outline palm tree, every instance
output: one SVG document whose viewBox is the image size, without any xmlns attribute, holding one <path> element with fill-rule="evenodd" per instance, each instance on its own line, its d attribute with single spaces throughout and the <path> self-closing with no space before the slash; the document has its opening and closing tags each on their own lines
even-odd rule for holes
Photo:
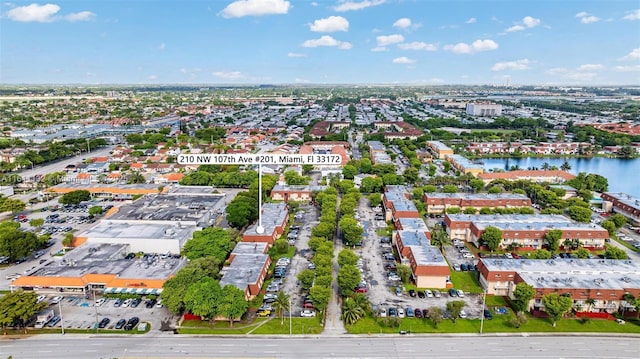
<svg viewBox="0 0 640 359">
<path fill-rule="evenodd" d="M 281 290 L 277 295 L 273 303 L 273 307 L 277 315 L 279 315 L 281 319 L 281 325 L 285 324 L 284 323 L 285 311 L 290 311 L 290 296 Z"/>
<path fill-rule="evenodd" d="M 560 169 L 564 171 L 569 171 L 571 169 L 571 165 L 565 160 L 563 164 L 561 165 Z"/>
<path fill-rule="evenodd" d="M 361 293 L 356 293 L 353 297 L 353 301 L 361 308 L 366 312 L 370 312 L 370 304 L 369 300 L 367 296 Z"/>
<path fill-rule="evenodd" d="M 346 325 L 351 325 L 355 323 L 365 315 L 364 310 L 351 298 L 346 298 L 343 304 L 342 311 L 342 316 L 344 321 Z"/>
<path fill-rule="evenodd" d="M 550 166 L 548 162 L 544 162 L 541 167 L 542 170 L 548 170 Z"/>
<path fill-rule="evenodd" d="M 595 304 L 596 304 L 596 300 L 593 298 L 588 298 L 585 302 L 588 306 L 588 307 L 587 311 L 589 311 L 589 313 Z"/>
</svg>

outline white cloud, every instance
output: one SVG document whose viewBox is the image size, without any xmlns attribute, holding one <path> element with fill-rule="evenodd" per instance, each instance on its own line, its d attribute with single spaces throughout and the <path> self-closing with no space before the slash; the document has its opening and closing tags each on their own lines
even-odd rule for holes
<svg viewBox="0 0 640 359">
<path fill-rule="evenodd" d="M 537 26 L 541 23 L 540 19 L 531 17 L 532 16 L 527 16 L 522 19 L 523 24 L 529 28 L 532 28 Z"/>
<path fill-rule="evenodd" d="M 522 31 L 528 28 L 532 28 L 536 27 L 540 25 L 541 21 L 540 19 L 529 16 L 525 16 L 521 21 L 521 22 L 513 26 L 512 26 L 505 30 L 507 32 L 511 32 Z"/>
<path fill-rule="evenodd" d="M 300 78 L 295 78 L 294 81 L 296 83 L 309 83 L 310 81 L 306 79 Z"/>
<path fill-rule="evenodd" d="M 586 64 L 579 66 L 577 69 L 577 71 L 596 71 L 601 70 L 605 67 L 603 65 L 599 64 Z"/>
<path fill-rule="evenodd" d="M 382 46 L 378 46 L 373 48 L 370 50 L 373 52 L 384 52 L 389 51 L 387 47 Z"/>
<path fill-rule="evenodd" d="M 477 19 L 473 17 L 470 18 L 464 23 L 468 24 L 472 24 L 477 22 Z"/>
<path fill-rule="evenodd" d="M 628 12 L 628 14 L 623 17 L 623 19 L 628 20 L 634 21 L 635 20 L 640 20 L 640 9 L 638 9 Z"/>
<path fill-rule="evenodd" d="M 640 65 L 627 65 L 623 66 L 618 66 L 614 67 L 614 70 L 620 72 L 639 72 L 640 70 Z"/>
<path fill-rule="evenodd" d="M 402 35 L 396 34 L 392 34 L 394 35 L 385 35 L 377 36 L 376 39 L 378 46 L 385 46 L 404 42 L 404 38 Z"/>
<path fill-rule="evenodd" d="M 393 27 L 404 29 L 411 27 L 412 23 L 411 19 L 407 18 L 401 18 L 394 22 Z"/>
<path fill-rule="evenodd" d="M 286 55 L 289 57 L 294 58 L 300 58 L 305 57 L 308 55 L 301 53 L 296 53 L 290 52 Z"/>
<path fill-rule="evenodd" d="M 370 7 L 375 6 L 381 5 L 381 4 L 385 3 L 385 0 L 365 0 L 360 2 L 348 1 L 342 2 L 338 5 L 334 7 L 334 10 L 338 12 L 342 12 L 360 10 Z"/>
<path fill-rule="evenodd" d="M 157 80 L 158 78 L 158 76 L 156 75 L 150 75 L 146 78 L 149 80 Z"/>
<path fill-rule="evenodd" d="M 43 23 L 63 20 L 72 22 L 79 21 L 88 21 L 94 19 L 96 15 L 89 11 L 83 11 L 76 13 L 72 13 L 65 15 L 56 16 L 61 8 L 55 4 L 47 4 L 41 5 L 33 3 L 29 5 L 16 7 L 8 10 L 6 14 L 9 19 L 20 22 L 43 22 Z"/>
<path fill-rule="evenodd" d="M 228 80 L 242 79 L 246 77 L 246 75 L 239 71 L 214 71 L 216 72 L 212 72 L 212 75 L 218 78 Z"/>
<path fill-rule="evenodd" d="M 496 50 L 499 46 L 495 41 L 488 39 L 483 40 L 475 40 L 472 44 L 460 43 L 453 45 L 446 45 L 443 49 L 459 54 L 469 54 L 486 51 Z"/>
<path fill-rule="evenodd" d="M 290 1 L 280 0 L 237 0 L 225 7 L 220 13 L 225 18 L 236 18 L 248 16 L 259 16 L 279 14 L 287 14 L 291 6 Z"/>
<path fill-rule="evenodd" d="M 529 69 L 529 65 L 530 61 L 527 59 L 520 59 L 520 60 L 501 62 L 496 63 L 491 69 L 493 71 L 516 70 L 524 70 Z"/>
<path fill-rule="evenodd" d="M 521 31 L 525 30 L 525 27 L 521 25 L 515 25 L 505 30 L 507 32 L 512 32 Z"/>
<path fill-rule="evenodd" d="M 392 60 L 393 63 L 398 64 L 412 64 L 416 62 L 416 60 L 408 58 L 409 57 L 401 56 L 403 57 L 399 57 Z"/>
<path fill-rule="evenodd" d="M 165 43 L 161 43 L 158 47 L 158 50 L 164 50 L 166 47 Z"/>
<path fill-rule="evenodd" d="M 621 61 L 634 60 L 640 60 L 640 48 L 635 48 L 628 54 L 620 59 Z"/>
<path fill-rule="evenodd" d="M 317 47 L 336 47 L 340 49 L 347 50 L 353 47 L 351 43 L 337 40 L 330 36 L 325 35 L 317 39 L 307 40 L 301 45 L 304 47 L 314 48 Z"/>
<path fill-rule="evenodd" d="M 315 20 L 313 23 L 309 24 L 310 30 L 314 32 L 329 32 L 344 31 L 348 31 L 349 27 L 349 23 L 347 19 L 343 17 L 339 16 L 330 16 L 330 17 L 322 19 Z"/>
<path fill-rule="evenodd" d="M 580 19 L 580 22 L 584 24 L 588 24 L 593 23 L 600 21 L 600 18 L 597 17 L 589 14 L 589 13 L 583 11 L 576 14 L 575 17 Z"/>
<path fill-rule="evenodd" d="M 439 45 L 435 44 L 431 44 L 423 42 L 411 42 L 409 43 L 403 43 L 398 45 L 399 48 L 403 50 L 416 50 L 433 51 L 437 51 Z"/>
<path fill-rule="evenodd" d="M 310 5 L 314 7 L 317 7 L 319 4 L 316 2 L 311 2 Z"/>
</svg>

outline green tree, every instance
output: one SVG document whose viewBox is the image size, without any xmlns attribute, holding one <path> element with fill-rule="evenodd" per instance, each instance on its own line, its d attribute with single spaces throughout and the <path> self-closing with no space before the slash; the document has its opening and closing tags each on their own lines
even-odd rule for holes
<svg viewBox="0 0 640 359">
<path fill-rule="evenodd" d="M 379 177 L 366 177 L 362 179 L 361 184 L 360 191 L 363 193 L 372 193 L 381 192 L 383 188 L 383 182 L 381 178 Z"/>
<path fill-rule="evenodd" d="M 480 180 L 481 179 L 474 178 L 469 181 L 469 186 L 475 191 L 473 192 L 478 192 L 482 190 L 484 187 L 484 181 Z"/>
<path fill-rule="evenodd" d="M 517 284 L 513 292 L 514 299 L 512 301 L 513 308 L 518 312 L 526 312 L 529 308 L 529 302 L 534 298 L 535 294 L 535 289 L 530 285 L 524 282 L 522 282 Z"/>
<path fill-rule="evenodd" d="M 225 261 L 228 255 L 235 246 L 235 242 L 231 240 L 230 236 L 227 230 L 217 227 L 209 227 L 193 233 L 193 238 L 185 243 L 182 254 L 190 260 L 211 256 L 217 259 L 221 263 Z"/>
<path fill-rule="evenodd" d="M 340 267 L 337 276 L 337 280 L 342 296 L 349 296 L 353 294 L 354 290 L 358 284 L 361 280 L 361 274 L 357 267 L 350 265 L 344 265 Z"/>
<path fill-rule="evenodd" d="M 573 303 L 571 296 L 558 295 L 557 293 L 550 293 L 542 296 L 542 302 L 545 308 L 545 311 L 549 316 L 552 322 L 553 327 L 555 327 L 558 320 L 564 316 L 572 307 Z"/>
<path fill-rule="evenodd" d="M 531 253 L 529 257 L 532 259 L 550 259 L 552 255 L 553 254 L 549 251 L 544 249 L 537 249 L 532 252 Z"/>
<path fill-rule="evenodd" d="M 382 197 L 380 193 L 372 193 L 368 196 L 369 202 L 371 207 L 376 207 L 382 204 Z"/>
<path fill-rule="evenodd" d="M 473 207 L 468 207 L 466 208 L 465 208 L 463 212 L 465 213 L 463 214 L 475 214 L 477 213 L 477 209 Z"/>
<path fill-rule="evenodd" d="M 73 242 L 73 233 L 69 232 L 67 232 L 63 237 L 62 241 L 62 245 L 65 247 L 71 247 L 71 246 Z"/>
<path fill-rule="evenodd" d="M 553 253 L 557 252 L 559 248 L 560 242 L 560 240 L 562 236 L 562 230 L 558 229 L 554 229 L 547 231 L 545 234 L 545 240 L 550 251 Z"/>
<path fill-rule="evenodd" d="M 442 191 L 444 193 L 457 193 L 459 190 L 457 186 L 455 185 L 450 184 L 443 186 Z M 427 192 L 426 190 L 425 188 L 425 192 Z"/>
<path fill-rule="evenodd" d="M 433 185 L 427 185 L 423 187 L 424 194 L 425 193 L 433 193 L 437 192 L 437 187 Z"/>
<path fill-rule="evenodd" d="M 397 267 L 396 271 L 398 275 L 401 279 L 403 283 L 409 283 L 411 279 L 412 274 L 413 274 L 411 269 L 409 266 L 402 264 L 398 264 Z"/>
<path fill-rule="evenodd" d="M 566 211 L 570 218 L 576 221 L 586 223 L 590 222 L 592 214 L 592 212 L 589 208 L 585 208 L 581 206 L 569 206 Z"/>
<path fill-rule="evenodd" d="M 409 167 L 404 171 L 403 176 L 406 182 L 413 184 L 414 184 L 418 181 L 419 177 L 419 170 L 414 167 Z"/>
<path fill-rule="evenodd" d="M 309 291 L 310 298 L 314 306 L 319 312 L 324 313 L 329 301 L 331 293 L 331 289 L 329 287 L 314 285 Z"/>
<path fill-rule="evenodd" d="M 187 291 L 191 285 L 198 282 L 203 278 L 207 276 L 207 273 L 199 268 L 191 267 L 189 264 L 177 272 L 175 276 L 167 280 L 163 285 L 163 289 L 161 296 L 164 306 L 175 314 L 181 314 L 185 309 L 185 296 Z"/>
<path fill-rule="evenodd" d="M 301 282 L 300 283 L 303 290 L 307 290 L 313 286 L 315 277 L 316 275 L 314 271 L 309 269 L 305 269 L 298 273 L 297 279 Z"/>
<path fill-rule="evenodd" d="M 22 201 L 17 199 L 0 197 L 0 213 L 4 212 L 8 212 L 17 213 L 24 211 L 26 208 L 26 204 Z"/>
<path fill-rule="evenodd" d="M 357 220 L 351 217 L 345 216 L 340 219 L 339 224 L 340 229 L 342 232 L 345 244 L 348 246 L 352 246 L 359 242 L 363 233 L 363 228 L 359 226 Z"/>
<path fill-rule="evenodd" d="M 441 308 L 437 307 L 431 307 L 428 309 L 429 311 L 427 316 L 432 322 L 435 328 L 438 328 L 438 324 L 442 322 L 443 318 L 443 313 Z"/>
<path fill-rule="evenodd" d="M 354 266 L 356 265 L 358 261 L 358 257 L 352 250 L 345 248 L 340 251 L 338 255 L 338 262 L 339 266 L 350 265 Z"/>
<path fill-rule="evenodd" d="M 77 190 L 66 193 L 59 198 L 59 203 L 64 204 L 72 205 L 76 205 L 84 201 L 88 201 L 91 199 L 91 195 L 89 191 L 85 190 Z"/>
<path fill-rule="evenodd" d="M 308 185 L 310 179 L 309 177 L 301 176 L 295 171 L 286 171 L 284 174 L 285 182 L 289 185 Z"/>
<path fill-rule="evenodd" d="M 25 292 L 20 289 L 13 292 L 4 294 L 0 299 L 0 324 L 3 329 L 5 335 L 6 333 L 6 329 L 11 326 L 16 327 L 24 327 L 27 321 L 48 305 L 45 301 L 37 303 L 37 293 L 33 291 Z"/>
<path fill-rule="evenodd" d="M 322 221 L 312 229 L 312 236 L 315 237 L 321 237 L 326 239 L 329 238 L 333 238 L 334 227 L 333 223 L 329 223 L 324 221 Z M 351 218 L 349 217 L 344 217 L 347 218 Z"/>
<path fill-rule="evenodd" d="M 88 213 L 91 216 L 97 216 L 103 213 L 103 208 L 100 206 L 93 206 L 89 208 Z"/>
<path fill-rule="evenodd" d="M 607 230 L 610 237 L 616 237 L 617 235 L 617 230 L 616 226 L 614 222 L 608 219 L 603 221 L 600 224 L 600 226 Z"/>
<path fill-rule="evenodd" d="M 273 247 L 276 252 L 276 253 L 281 254 L 287 253 L 289 248 L 289 244 L 287 240 L 283 238 L 278 238 L 280 239 L 275 240 L 274 245 Z"/>
<path fill-rule="evenodd" d="M 359 174 L 358 173 L 358 169 L 354 166 L 348 164 L 344 166 L 342 170 L 342 174 L 345 179 L 353 180 L 355 175 Z"/>
<path fill-rule="evenodd" d="M 451 318 L 454 323 L 456 323 L 457 319 L 459 316 L 462 310 L 466 304 L 466 303 L 467 302 L 459 300 L 461 301 L 448 301 L 446 304 L 446 308 L 451 314 Z"/>
<path fill-rule="evenodd" d="M 510 322 L 515 328 L 519 328 L 523 325 L 525 325 L 528 321 L 528 319 L 525 313 L 521 312 L 517 312 L 515 317 L 512 318 Z"/>
<path fill-rule="evenodd" d="M 628 257 L 625 251 L 619 248 L 613 246 L 607 245 L 605 245 L 605 252 L 604 254 L 605 258 L 612 259 L 628 259 Z"/>
<path fill-rule="evenodd" d="M 19 223 L 7 221 L 0 223 L 0 256 L 5 256 L 9 257 L 9 261 L 14 261 L 23 257 L 27 257 L 36 249 L 42 246 L 47 241 L 41 242 L 33 232 L 21 231 Z"/>
<path fill-rule="evenodd" d="M 214 319 L 217 314 L 218 314 L 217 309 L 221 294 L 222 289 L 221 288 L 219 282 L 210 277 L 205 276 L 198 281 L 189 285 L 184 295 L 184 299 L 183 301 L 185 309 L 195 315 L 200 316 L 208 320 Z"/>
<path fill-rule="evenodd" d="M 222 290 L 219 303 L 218 301 L 218 310 L 219 314 L 229 319 L 230 326 L 233 328 L 234 320 L 239 318 L 247 311 L 248 303 L 245 298 L 244 291 L 233 285 L 226 285 Z"/>
<path fill-rule="evenodd" d="M 33 219 L 29 221 L 30 226 L 35 228 L 40 227 L 42 227 L 44 224 L 44 219 L 40 218 L 36 218 L 38 219 Z"/>
<path fill-rule="evenodd" d="M 238 228 L 244 228 L 249 223 L 256 220 L 258 217 L 258 208 L 257 192 L 255 197 L 250 192 L 241 192 L 226 206 L 226 218 L 231 227 Z"/>
<path fill-rule="evenodd" d="M 588 249 L 584 248 L 578 248 L 577 250 L 572 253 L 579 259 L 585 259 L 590 257 L 591 253 Z"/>
<path fill-rule="evenodd" d="M 135 172 L 136 173 L 132 173 L 128 178 L 127 183 L 130 184 L 141 184 L 146 183 L 146 179 L 141 173 Z"/>
<path fill-rule="evenodd" d="M 502 192 L 502 188 L 498 186 L 491 186 L 493 187 L 489 188 L 487 192 L 491 194 L 503 193 Z"/>
<path fill-rule="evenodd" d="M 612 221 L 615 225 L 617 229 L 622 228 L 627 222 L 627 218 L 624 216 L 620 214 L 614 214 L 610 216 L 608 220 Z"/>
<path fill-rule="evenodd" d="M 346 325 L 352 325 L 362 318 L 366 314 L 364 309 L 356 303 L 354 299 L 350 298 L 346 298 L 343 303 L 342 308 L 342 318 Z"/>
<path fill-rule="evenodd" d="M 314 166 L 309 164 L 305 164 L 303 165 L 302 166 L 302 171 L 303 175 L 307 175 L 311 173 L 313 170 Z"/>
<path fill-rule="evenodd" d="M 499 247 L 502 240 L 502 232 L 499 228 L 492 226 L 487 226 L 481 237 L 482 242 L 485 243 L 492 252 L 496 250 Z"/>
<path fill-rule="evenodd" d="M 285 312 L 290 311 L 290 300 L 291 300 L 290 296 L 283 291 L 279 291 L 276 296 L 275 300 L 272 305 L 274 309 L 277 314 L 281 319 L 281 325 L 285 324 L 284 323 Z"/>
</svg>

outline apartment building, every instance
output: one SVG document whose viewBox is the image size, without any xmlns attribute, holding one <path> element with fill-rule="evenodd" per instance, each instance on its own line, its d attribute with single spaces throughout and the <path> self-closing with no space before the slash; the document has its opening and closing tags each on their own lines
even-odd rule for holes
<svg viewBox="0 0 640 359">
<path fill-rule="evenodd" d="M 446 209 L 451 207 L 455 207 L 463 209 L 471 207 L 479 210 L 484 207 L 493 208 L 503 208 L 526 207 L 531 206 L 531 201 L 526 195 L 511 193 L 501 193 L 497 194 L 479 193 L 475 194 L 469 193 L 426 193 L 422 196 L 425 203 L 427 213 L 440 214 L 445 213 Z"/>
</svg>

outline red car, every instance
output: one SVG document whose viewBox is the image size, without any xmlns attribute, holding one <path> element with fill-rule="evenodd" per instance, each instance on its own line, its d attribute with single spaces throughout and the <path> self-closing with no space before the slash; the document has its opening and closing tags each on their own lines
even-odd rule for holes
<svg viewBox="0 0 640 359">
<path fill-rule="evenodd" d="M 519 259 L 520 257 L 516 252 L 512 252 L 511 254 L 514 259 Z"/>
<path fill-rule="evenodd" d="M 365 287 L 357 287 L 355 290 L 356 293 L 367 293 L 368 291 L 369 290 Z"/>
</svg>

